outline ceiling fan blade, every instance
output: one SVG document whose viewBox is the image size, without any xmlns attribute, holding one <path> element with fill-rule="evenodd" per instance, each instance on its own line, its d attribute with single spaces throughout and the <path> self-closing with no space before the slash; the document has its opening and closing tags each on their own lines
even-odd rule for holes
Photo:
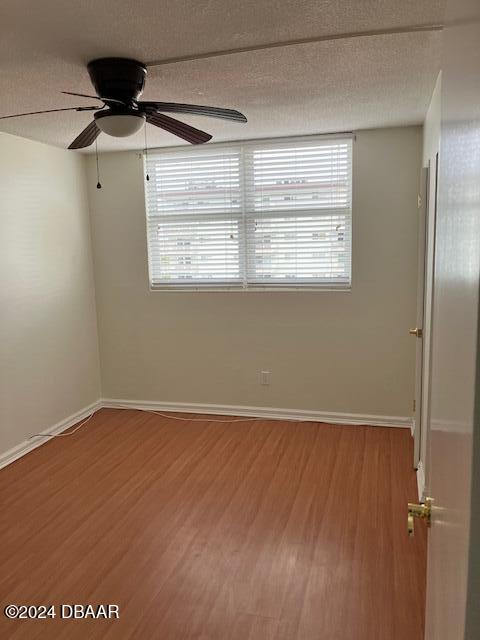
<svg viewBox="0 0 480 640">
<path fill-rule="evenodd" d="M 79 111 L 98 110 L 104 107 L 91 106 L 86 107 L 79 107 L 61 108 L 39 111 L 18 114 L 14 114 L 6 116 L 0 116 L 0 120 L 4 119 L 34 115 L 48 113 L 64 111 Z"/>
<path fill-rule="evenodd" d="M 100 131 L 94 119 L 77 137 L 69 146 L 68 149 L 76 149 L 85 148 L 91 145 L 99 135 Z"/>
<path fill-rule="evenodd" d="M 246 116 L 236 110 L 207 106 L 195 105 L 178 103 L 158 102 L 139 102 L 138 104 L 140 108 L 147 110 L 152 109 L 162 112 L 182 113 L 202 116 L 213 117 L 240 122 L 247 122 Z"/>
<path fill-rule="evenodd" d="M 211 135 L 182 122 L 159 113 L 147 113 L 146 118 L 147 122 L 148 122 L 173 134 L 193 144 L 201 144 L 209 141 L 212 137 Z"/>
<path fill-rule="evenodd" d="M 70 95 L 79 97 L 83 97 L 87 98 L 96 99 L 106 103 L 113 103 L 125 105 L 125 102 L 117 99 L 111 98 L 102 98 L 97 96 L 93 96 L 80 93 L 71 92 L 65 91 L 61 91 L 62 94 Z"/>
<path fill-rule="evenodd" d="M 79 97 L 83 97 L 93 99 L 101 100 L 102 99 L 97 96 L 94 96 L 81 93 L 78 93 L 66 91 L 61 91 L 62 94 L 75 96 Z"/>
</svg>

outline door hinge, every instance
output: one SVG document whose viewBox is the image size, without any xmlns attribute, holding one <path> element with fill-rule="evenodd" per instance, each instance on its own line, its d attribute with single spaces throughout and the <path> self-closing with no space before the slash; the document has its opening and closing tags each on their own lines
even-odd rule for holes
<svg viewBox="0 0 480 640">
<path fill-rule="evenodd" d="M 417 207 L 419 210 L 422 206 L 422 198 L 420 194 L 418 194 L 417 197 Z"/>
<path fill-rule="evenodd" d="M 416 401 L 414 398 L 413 403 L 413 411 L 415 414 L 416 408 Z"/>
</svg>

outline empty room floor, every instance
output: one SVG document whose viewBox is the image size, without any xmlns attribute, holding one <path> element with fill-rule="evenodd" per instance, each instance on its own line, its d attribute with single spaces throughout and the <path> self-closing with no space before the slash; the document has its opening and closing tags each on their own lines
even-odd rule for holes
<svg viewBox="0 0 480 640">
<path fill-rule="evenodd" d="M 0 637 L 10 639 L 125 639 L 158 640 L 422 640 L 423 628 L 426 537 L 420 523 L 413 539 L 406 532 L 406 503 L 418 499 L 412 460 L 412 441 L 409 429 L 328 425 L 319 423 L 245 419 L 238 422 L 214 422 L 222 417 L 183 416 L 188 420 L 180 421 L 140 411 L 103 409 L 72 436 L 55 438 L 0 471 L 1 501 L 0 590 L 2 609 L 9 604 L 118 604 L 120 620 L 0 620 Z"/>
</svg>

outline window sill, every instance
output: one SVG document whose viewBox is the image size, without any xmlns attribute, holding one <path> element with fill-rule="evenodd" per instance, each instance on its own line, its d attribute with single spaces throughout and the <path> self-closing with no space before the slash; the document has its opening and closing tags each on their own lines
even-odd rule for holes
<svg viewBox="0 0 480 640">
<path fill-rule="evenodd" d="M 314 285 L 292 286 L 252 286 L 247 288 L 236 286 L 183 286 L 173 285 L 171 286 L 150 286 L 148 291 L 153 292 L 221 292 L 244 293 L 279 292 L 351 292 L 352 288 L 351 285 L 340 286 L 324 285 L 312 286 Z"/>
</svg>

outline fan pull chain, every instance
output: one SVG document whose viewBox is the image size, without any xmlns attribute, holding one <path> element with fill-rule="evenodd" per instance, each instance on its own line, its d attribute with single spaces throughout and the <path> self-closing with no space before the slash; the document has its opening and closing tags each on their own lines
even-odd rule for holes
<svg viewBox="0 0 480 640">
<path fill-rule="evenodd" d="M 97 186 L 96 184 L 97 189 L 101 189 L 102 187 L 101 182 L 100 184 L 99 164 L 98 151 L 97 140 L 95 140 L 95 149 L 96 161 L 97 181 Z"/>
<path fill-rule="evenodd" d="M 145 147 L 144 151 L 145 153 L 145 163 L 147 168 L 146 177 L 146 181 L 149 181 L 150 179 L 148 172 L 148 154 L 147 135 L 147 127 L 145 123 L 144 127 Z"/>
</svg>

